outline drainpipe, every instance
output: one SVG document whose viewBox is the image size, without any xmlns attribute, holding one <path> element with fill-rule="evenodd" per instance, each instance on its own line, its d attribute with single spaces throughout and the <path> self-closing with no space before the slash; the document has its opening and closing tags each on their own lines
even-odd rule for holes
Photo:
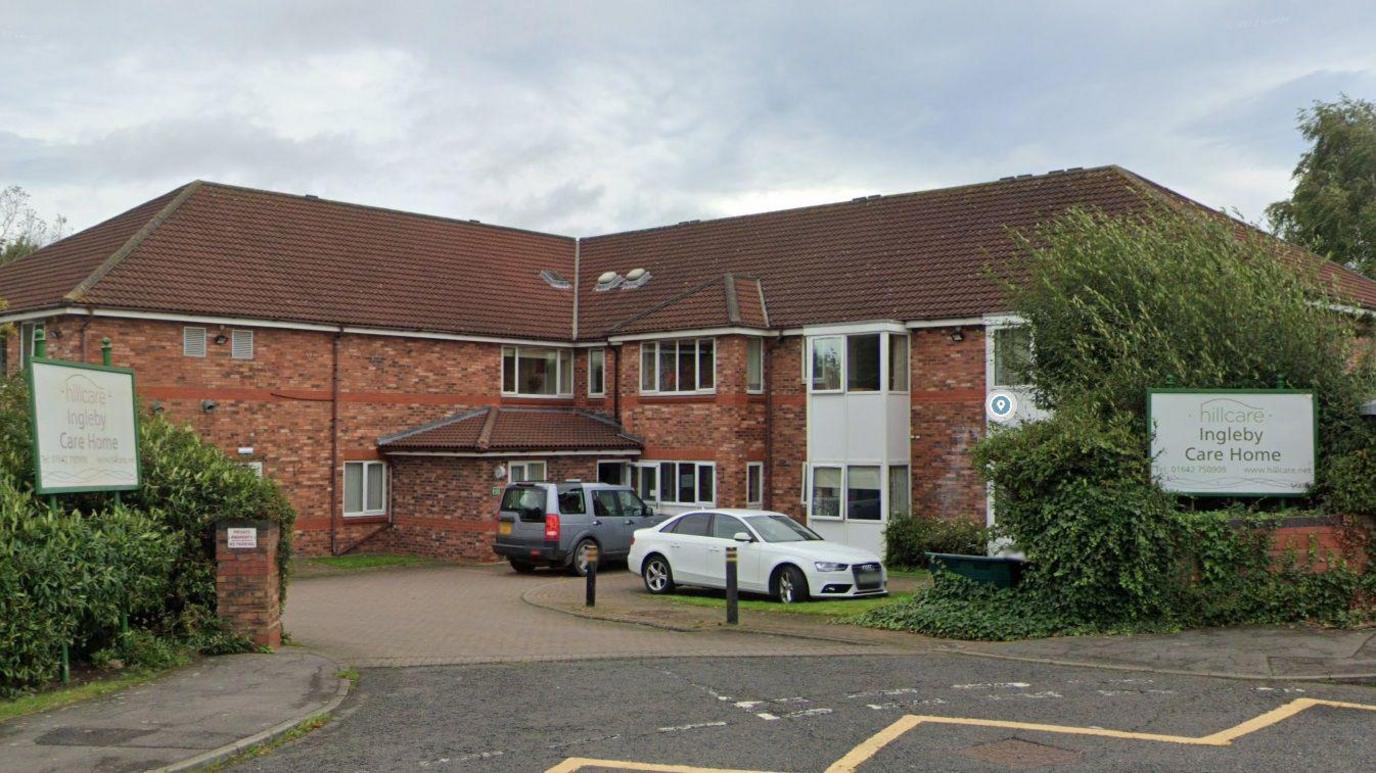
<svg viewBox="0 0 1376 773">
<path fill-rule="evenodd" d="M 765 394 L 765 419 L 764 423 L 765 439 L 765 461 L 762 472 L 763 500 L 763 507 L 768 510 L 773 510 L 772 472 L 773 462 L 773 438 L 772 434 L 774 403 L 772 356 L 776 348 L 776 339 L 766 338 L 762 340 L 763 354 L 763 371 Z"/>
<path fill-rule="evenodd" d="M 619 376 L 620 372 L 621 347 L 616 347 L 608 345 L 607 349 L 612 355 L 613 366 L 612 371 L 612 379 L 611 383 L 612 389 L 613 416 L 617 424 L 621 425 L 621 418 L 619 402 L 620 382 Z"/>
<path fill-rule="evenodd" d="M 331 555 L 339 555 L 338 544 L 338 522 L 341 503 L 339 488 L 340 479 L 338 430 L 339 422 L 339 350 L 342 326 L 335 333 L 332 340 L 331 391 L 331 419 L 330 423 L 331 441 L 331 477 L 330 490 L 331 494 L 330 515 L 330 543 Z"/>
</svg>

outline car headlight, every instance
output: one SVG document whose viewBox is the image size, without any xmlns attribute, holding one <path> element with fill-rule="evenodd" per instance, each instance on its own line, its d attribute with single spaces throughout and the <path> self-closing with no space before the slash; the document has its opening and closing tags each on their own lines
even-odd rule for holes
<svg viewBox="0 0 1376 773">
<path fill-rule="evenodd" d="M 820 572 L 841 572 L 848 569 L 848 564 L 832 562 L 815 562 L 816 570 Z"/>
</svg>

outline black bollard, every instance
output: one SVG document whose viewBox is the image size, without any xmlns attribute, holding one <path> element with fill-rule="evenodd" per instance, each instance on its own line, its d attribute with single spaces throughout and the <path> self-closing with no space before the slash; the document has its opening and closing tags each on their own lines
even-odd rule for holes
<svg viewBox="0 0 1376 773">
<path fill-rule="evenodd" d="M 727 623 L 733 625 L 738 624 L 738 553 L 736 547 L 726 547 L 726 597 Z"/>
<path fill-rule="evenodd" d="M 590 607 L 595 607 L 596 601 L 596 580 L 599 557 L 597 545 L 592 545 L 587 549 L 588 563 L 586 577 L 586 593 L 585 606 Z"/>
</svg>

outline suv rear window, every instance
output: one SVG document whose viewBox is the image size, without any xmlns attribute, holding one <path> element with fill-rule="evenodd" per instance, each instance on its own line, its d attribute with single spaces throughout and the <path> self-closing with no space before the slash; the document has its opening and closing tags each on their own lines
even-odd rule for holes
<svg viewBox="0 0 1376 773">
<path fill-rule="evenodd" d="M 546 506 L 546 493 L 543 488 L 531 486 L 512 486 L 505 491 L 500 507 L 501 511 L 513 511 L 517 513 L 519 520 L 527 522 L 543 522 L 545 518 Z"/>
</svg>

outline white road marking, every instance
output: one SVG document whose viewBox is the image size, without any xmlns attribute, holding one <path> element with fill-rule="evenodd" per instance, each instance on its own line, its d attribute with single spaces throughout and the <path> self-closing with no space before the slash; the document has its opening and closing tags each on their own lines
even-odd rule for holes
<svg viewBox="0 0 1376 773">
<path fill-rule="evenodd" d="M 920 691 L 916 688 L 907 687 L 903 688 L 867 691 L 845 695 L 849 699 L 856 699 L 865 697 L 882 696 L 887 697 L 910 694 L 916 694 Z"/>
<path fill-rule="evenodd" d="M 728 725 L 725 721 L 698 723 L 658 728 L 658 732 L 664 733 L 685 731 L 710 727 L 720 727 Z"/>
<path fill-rule="evenodd" d="M 832 709 L 828 708 L 814 708 L 793 712 L 783 715 L 782 719 L 798 719 L 824 715 L 832 713 Z"/>
<path fill-rule="evenodd" d="M 771 721 L 778 720 L 779 717 L 767 712 L 761 712 L 754 715 L 759 718 L 767 721 Z"/>
<path fill-rule="evenodd" d="M 1300 693 L 1305 693 L 1305 690 L 1301 688 L 1293 688 L 1289 687 L 1285 688 L 1263 687 L 1257 687 L 1255 691 L 1264 692 Z"/>
<path fill-rule="evenodd" d="M 749 700 L 745 701 L 739 701 L 734 704 L 737 708 L 748 710 L 765 702 L 763 701 L 754 701 Z"/>
<path fill-rule="evenodd" d="M 976 683 L 951 685 L 952 689 L 967 690 L 1011 689 L 1018 689 L 1031 687 L 1030 683 L 1020 682 L 998 682 L 994 683 Z"/>
</svg>

